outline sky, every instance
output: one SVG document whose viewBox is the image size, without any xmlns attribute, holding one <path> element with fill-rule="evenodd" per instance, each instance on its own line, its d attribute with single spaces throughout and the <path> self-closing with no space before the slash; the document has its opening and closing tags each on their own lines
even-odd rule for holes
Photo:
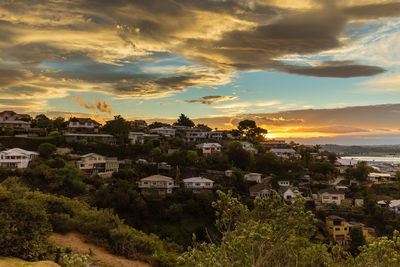
<svg viewBox="0 0 400 267">
<path fill-rule="evenodd" d="M 197 123 L 206 123 L 213 128 L 224 129 L 235 128 L 241 119 L 252 119 L 269 131 L 268 137 L 291 140 L 306 144 L 325 143 L 348 144 L 400 144 L 400 1 L 386 0 L 116 0 L 2 0 L 0 4 L 0 110 L 12 110 L 33 115 L 44 113 L 51 117 L 90 117 L 103 122 L 118 114 L 128 119 L 144 118 L 149 121 L 174 121 L 183 112 Z"/>
</svg>

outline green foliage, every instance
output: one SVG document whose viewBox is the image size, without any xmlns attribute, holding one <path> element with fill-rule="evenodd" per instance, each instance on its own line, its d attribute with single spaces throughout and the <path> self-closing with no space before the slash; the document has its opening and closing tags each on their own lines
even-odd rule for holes
<svg viewBox="0 0 400 267">
<path fill-rule="evenodd" d="M 355 255 L 359 253 L 358 247 L 365 245 L 366 241 L 364 236 L 363 234 L 362 227 L 351 227 L 350 232 L 350 237 L 351 241 L 350 246 L 350 250 L 354 256 Z"/>
<path fill-rule="evenodd" d="M 194 127 L 195 125 L 193 121 L 188 118 L 188 117 L 183 114 L 181 114 L 178 119 L 174 124 L 174 125 L 181 126 Z"/>
<path fill-rule="evenodd" d="M 48 216 L 38 201 L 21 198 L 15 193 L 13 193 L 0 186 L 0 255 L 17 257 L 28 260 L 38 260 L 44 258 L 48 252 L 49 246 L 47 239 L 51 232 L 51 226 L 48 219 Z"/>
<path fill-rule="evenodd" d="M 56 152 L 57 148 L 55 145 L 48 143 L 43 143 L 39 145 L 38 150 L 39 153 L 41 157 L 45 158 L 49 158 Z"/>
<path fill-rule="evenodd" d="M 373 171 L 373 168 L 367 165 L 367 163 L 362 161 L 363 162 L 358 162 L 356 166 L 347 168 L 346 171 L 346 177 L 352 179 L 354 178 L 355 179 L 361 182 L 366 181 L 368 177 L 369 173 Z"/>
<path fill-rule="evenodd" d="M 37 191 L 32 193 L 25 187 L 21 186 L 16 179 L 8 179 L 0 185 L 0 200 L 5 200 L 0 202 L 0 219 L 6 216 L 7 220 L 0 220 L 0 253 L 2 253 L 1 249 L 5 248 L 6 255 L 17 256 L 23 255 L 28 259 L 33 259 L 48 251 L 46 240 L 51 231 L 51 223 L 53 228 L 62 231 L 76 231 L 84 235 L 94 242 L 101 246 L 107 247 L 111 246 L 111 250 L 120 255 L 135 259 L 146 259 L 155 265 L 168 266 L 173 266 L 176 256 L 175 247 L 162 242 L 157 236 L 143 233 L 123 224 L 122 220 L 109 209 L 97 209 L 84 202 L 42 193 Z M 121 249 L 122 244 L 127 248 L 135 248 L 135 254 L 130 253 L 130 249 Z M 13 238 L 14 233 L 16 249 L 12 245 L 9 237 Z M 12 196 L 13 202 L 7 201 Z M 19 228 L 13 227 L 15 224 Z"/>
<path fill-rule="evenodd" d="M 116 136 L 121 144 L 123 143 L 127 143 L 128 139 L 129 132 L 131 128 L 130 124 L 124 118 L 119 115 L 115 116 L 114 115 L 114 119 L 106 122 L 102 129 L 105 132 L 112 135 Z"/>
</svg>

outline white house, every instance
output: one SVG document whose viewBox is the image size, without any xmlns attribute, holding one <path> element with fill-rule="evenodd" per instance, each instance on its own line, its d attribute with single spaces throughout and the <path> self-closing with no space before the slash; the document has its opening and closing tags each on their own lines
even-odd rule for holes
<svg viewBox="0 0 400 267">
<path fill-rule="evenodd" d="M 200 128 L 195 127 L 197 128 L 193 128 L 187 129 L 185 131 L 185 140 L 188 142 L 199 142 L 203 141 L 208 138 L 210 132 L 204 130 Z"/>
<path fill-rule="evenodd" d="M 368 178 L 369 180 L 374 182 L 379 181 L 387 181 L 391 179 L 391 174 L 387 173 L 369 173 Z"/>
<path fill-rule="evenodd" d="M 97 174 L 109 173 L 112 174 L 112 172 L 118 171 L 119 167 L 119 163 L 117 159 L 118 158 L 111 157 L 107 157 L 94 153 L 90 153 L 81 156 L 80 160 L 76 162 L 77 167 L 81 169 L 81 170 L 89 173 L 92 174 L 96 173 Z"/>
<path fill-rule="evenodd" d="M 131 144 L 143 144 L 144 142 L 144 133 L 142 132 L 129 132 L 128 136 L 128 140 L 129 139 Z"/>
<path fill-rule="evenodd" d="M 0 127 L 20 128 L 26 129 L 26 130 L 30 128 L 30 122 L 24 121 L 21 119 L 26 119 L 30 117 L 29 115 L 25 114 L 18 114 L 13 111 L 2 111 L 4 112 L 0 112 Z"/>
<path fill-rule="evenodd" d="M 225 170 L 224 173 L 226 177 L 231 177 L 233 174 L 233 170 Z"/>
<path fill-rule="evenodd" d="M 202 150 L 203 155 L 210 155 L 216 153 L 220 153 L 221 151 L 222 146 L 218 143 L 204 143 L 196 145 L 196 148 Z"/>
<path fill-rule="evenodd" d="M 223 132 L 221 131 L 212 131 L 207 133 L 209 134 L 207 135 L 209 139 L 211 139 L 222 140 L 223 136 Z"/>
<path fill-rule="evenodd" d="M 71 132 L 77 132 L 90 133 L 90 132 L 94 133 L 98 133 L 101 126 L 101 124 L 89 118 L 74 118 L 76 117 L 69 119 L 68 126 L 68 131 Z"/>
<path fill-rule="evenodd" d="M 290 186 L 290 181 L 283 180 L 279 180 L 281 181 L 278 181 L 278 185 L 282 187 L 286 187 Z"/>
<path fill-rule="evenodd" d="M 257 154 L 258 152 L 258 151 L 254 146 L 253 144 L 247 141 L 241 141 L 242 147 L 244 150 L 254 153 L 252 154 Z"/>
<path fill-rule="evenodd" d="M 161 135 L 165 137 L 175 137 L 175 129 L 167 127 L 161 127 L 153 129 L 152 130 L 151 128 L 150 133 L 157 134 Z"/>
<path fill-rule="evenodd" d="M 213 188 L 214 181 L 206 178 L 200 177 L 193 177 L 191 178 L 183 179 L 184 184 L 185 188 L 192 189 L 194 193 L 195 192 L 200 192 L 204 190 L 208 190 Z"/>
<path fill-rule="evenodd" d="M 252 197 L 259 197 L 263 198 L 270 197 L 272 193 L 271 190 L 269 190 L 265 184 L 261 183 L 262 184 L 256 184 L 249 188 L 251 198 Z"/>
<path fill-rule="evenodd" d="M 392 200 L 388 201 L 380 200 L 382 201 L 378 201 L 378 205 L 383 206 L 381 207 L 386 207 L 388 208 L 397 214 L 400 214 L 400 200 Z"/>
<path fill-rule="evenodd" d="M 272 148 L 268 151 L 275 154 L 279 157 L 283 158 L 287 158 L 296 154 L 296 151 L 294 149 L 290 148 Z"/>
<path fill-rule="evenodd" d="M 0 154 L 0 167 L 3 168 L 17 169 L 18 168 L 27 168 L 28 166 L 30 161 L 35 158 L 39 155 L 37 152 L 29 151 L 18 148 L 14 148 L 9 150 L 1 151 Z"/>
<path fill-rule="evenodd" d="M 347 159 L 343 158 L 338 158 L 336 161 L 338 165 L 345 166 L 352 166 L 357 165 L 358 161 L 357 159 L 345 158 Z"/>
<path fill-rule="evenodd" d="M 345 198 L 345 194 L 346 193 L 335 190 L 330 189 L 326 189 L 318 192 L 318 194 L 320 201 L 324 204 L 333 204 L 340 205 L 341 203 Z"/>
<path fill-rule="evenodd" d="M 287 201 L 291 201 L 293 199 L 297 196 L 301 195 L 301 193 L 298 189 L 297 187 L 292 187 L 288 186 L 290 187 L 282 187 L 279 189 L 279 193 L 283 198 L 283 199 Z"/>
<path fill-rule="evenodd" d="M 248 181 L 253 181 L 259 183 L 261 183 L 261 178 L 262 174 L 258 173 L 249 173 L 244 176 L 244 178 Z"/>
<path fill-rule="evenodd" d="M 167 194 L 171 194 L 174 188 L 176 187 L 174 183 L 174 179 L 173 178 L 161 175 L 153 175 L 145 178 L 143 178 L 138 182 L 138 186 L 141 190 L 142 195 L 153 195 L 164 196 Z"/>
</svg>

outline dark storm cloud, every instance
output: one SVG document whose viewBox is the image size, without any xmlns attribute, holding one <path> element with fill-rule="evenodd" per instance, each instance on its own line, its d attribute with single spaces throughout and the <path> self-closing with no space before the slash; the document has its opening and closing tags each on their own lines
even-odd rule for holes
<svg viewBox="0 0 400 267">
<path fill-rule="evenodd" d="M 396 2 L 391 2 L 393 3 L 374 4 L 354 6 L 344 9 L 343 12 L 346 15 L 356 18 L 364 18 L 371 19 L 385 17 L 395 17 L 400 15 L 400 3 Z"/>
</svg>

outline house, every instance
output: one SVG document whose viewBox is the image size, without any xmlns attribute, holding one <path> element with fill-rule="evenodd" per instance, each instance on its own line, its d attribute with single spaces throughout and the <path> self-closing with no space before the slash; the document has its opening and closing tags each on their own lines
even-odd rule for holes
<svg viewBox="0 0 400 267">
<path fill-rule="evenodd" d="M 210 139 L 222 140 L 223 138 L 223 132 L 221 131 L 212 131 L 207 133 L 207 137 Z"/>
<path fill-rule="evenodd" d="M 218 143 L 204 143 L 196 145 L 196 148 L 202 151 L 203 155 L 209 155 L 217 153 L 220 153 L 221 151 L 222 146 Z"/>
<path fill-rule="evenodd" d="M 249 173 L 244 176 L 244 177 L 247 181 L 251 181 L 259 183 L 261 183 L 261 178 L 262 174 L 258 173 Z"/>
<path fill-rule="evenodd" d="M 381 200 L 376 203 L 382 207 L 385 207 L 392 211 L 396 214 L 400 214 L 400 200 L 393 200 L 387 201 Z"/>
<path fill-rule="evenodd" d="M 288 146 L 288 144 L 284 141 L 286 140 L 281 140 L 271 139 L 260 143 L 260 145 L 261 145 L 267 148 L 284 148 Z"/>
<path fill-rule="evenodd" d="M 81 170 L 90 174 L 100 174 L 107 173 L 112 174 L 112 172 L 118 171 L 119 167 L 119 163 L 117 158 L 111 157 L 107 157 L 94 153 L 90 153 L 81 156 L 79 161 L 76 161 L 76 163 L 77 167 L 81 169 Z"/>
<path fill-rule="evenodd" d="M 337 191 L 343 190 L 344 191 L 348 190 L 348 188 L 349 187 L 345 186 L 336 185 L 335 188 Z"/>
<path fill-rule="evenodd" d="M 89 118 L 78 118 L 74 117 L 69 120 L 68 125 L 67 131 L 73 133 L 98 133 L 102 125 L 94 120 Z"/>
<path fill-rule="evenodd" d="M 18 168 L 27 168 L 29 164 L 29 162 L 40 155 L 37 152 L 29 151 L 22 149 L 18 148 L 14 148 L 12 149 L 7 150 L 3 151 L 0 151 L 0 167 L 3 168 L 17 169 Z"/>
<path fill-rule="evenodd" d="M 26 121 L 26 120 L 30 118 L 30 116 L 26 114 L 18 114 L 13 111 L 2 111 L 4 112 L 0 112 L 0 127 L 20 128 L 23 129 L 28 130 L 30 127 L 31 123 Z"/>
<path fill-rule="evenodd" d="M 110 144 L 116 144 L 116 139 L 113 135 L 107 134 L 99 134 L 79 133 L 64 133 L 64 137 L 66 142 L 68 143 L 81 142 L 88 142 L 86 143 L 94 142 L 98 141 Z"/>
<path fill-rule="evenodd" d="M 331 235 L 335 241 L 339 244 L 344 246 L 349 244 L 350 238 L 350 232 L 351 228 L 356 227 L 361 227 L 363 234 L 366 239 L 374 238 L 374 228 L 364 227 L 363 223 L 353 222 L 348 222 L 343 218 L 335 215 L 331 215 L 326 218 L 326 223 L 330 237 Z"/>
<path fill-rule="evenodd" d="M 282 187 L 286 187 L 290 186 L 290 181 L 283 180 L 279 180 L 281 181 L 278 181 L 278 185 Z"/>
<path fill-rule="evenodd" d="M 251 198 L 252 197 L 259 197 L 263 198 L 270 197 L 272 194 L 271 190 L 263 183 L 258 184 L 254 185 L 249 188 Z"/>
<path fill-rule="evenodd" d="M 130 122 L 131 127 L 140 129 L 144 129 L 147 128 L 147 124 L 145 120 L 135 120 Z"/>
<path fill-rule="evenodd" d="M 343 166 L 352 166 L 357 165 L 358 161 L 357 159 L 342 158 L 338 158 L 336 161 L 338 165 Z"/>
<path fill-rule="evenodd" d="M 272 148 L 268 151 L 275 154 L 279 157 L 284 158 L 288 158 L 295 155 L 296 153 L 296 151 L 294 149 L 290 148 Z"/>
<path fill-rule="evenodd" d="M 206 178 L 200 177 L 193 177 L 191 178 L 183 179 L 184 184 L 185 188 L 192 189 L 193 192 L 197 193 L 203 191 L 209 190 L 213 188 L 214 181 Z"/>
<path fill-rule="evenodd" d="M 165 162 L 161 162 L 157 164 L 157 169 L 160 170 L 171 170 L 172 166 L 171 168 L 171 165 L 170 165 Z"/>
<path fill-rule="evenodd" d="M 185 130 L 185 140 L 188 142 L 201 142 L 205 140 L 209 137 L 209 132 L 197 127 L 193 128 L 190 128 Z"/>
<path fill-rule="evenodd" d="M 131 144 L 143 144 L 144 142 L 144 133 L 142 132 L 129 132 L 128 136 L 128 140 L 129 138 Z"/>
<path fill-rule="evenodd" d="M 374 182 L 381 181 L 387 181 L 392 179 L 392 178 L 391 174 L 387 173 L 369 173 L 368 178 L 369 180 Z"/>
<path fill-rule="evenodd" d="M 242 147 L 244 150 L 254 153 L 252 154 L 257 154 L 258 152 L 258 151 L 254 146 L 252 143 L 245 141 L 241 141 Z"/>
<path fill-rule="evenodd" d="M 226 177 L 231 177 L 233 174 L 233 170 L 225 170 L 224 173 Z"/>
<path fill-rule="evenodd" d="M 354 205 L 355 207 L 359 207 L 364 205 L 364 200 L 362 199 L 354 199 Z"/>
<path fill-rule="evenodd" d="M 161 175 L 153 175 L 145 178 L 143 178 L 138 182 L 138 186 L 141 190 L 141 193 L 146 196 L 154 196 L 163 197 L 167 194 L 171 194 L 174 188 L 176 187 L 174 183 L 174 179 L 173 178 Z"/>
<path fill-rule="evenodd" d="M 345 197 L 345 193 L 343 192 L 331 189 L 324 189 L 326 190 L 321 190 L 318 192 L 318 196 L 320 200 L 323 204 L 333 204 L 340 205 L 343 199 L 344 201 Z"/>
<path fill-rule="evenodd" d="M 290 187 L 282 187 L 280 188 L 278 193 L 282 196 L 285 201 L 292 201 L 296 196 L 300 196 L 301 194 L 297 187 L 292 187 L 288 186 Z"/>
<path fill-rule="evenodd" d="M 158 127 L 160 128 L 155 128 L 150 130 L 150 133 L 157 134 L 166 137 L 175 137 L 175 129 L 168 127 Z"/>
</svg>

